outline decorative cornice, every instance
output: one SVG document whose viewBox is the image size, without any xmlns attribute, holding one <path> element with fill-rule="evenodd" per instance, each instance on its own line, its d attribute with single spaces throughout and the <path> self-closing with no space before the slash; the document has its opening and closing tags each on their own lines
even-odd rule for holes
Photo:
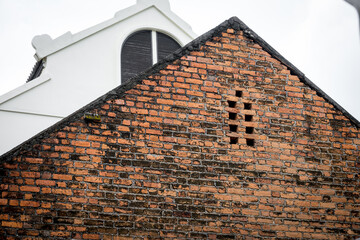
<svg viewBox="0 0 360 240">
<path fill-rule="evenodd" d="M 169 4 L 165 4 L 168 0 L 151 0 L 147 1 L 138 1 L 136 5 L 127 8 L 119 11 L 110 19 L 87 29 L 75 34 L 70 33 L 72 32 L 67 32 L 55 39 L 53 39 L 48 35 L 46 34 L 35 36 L 32 41 L 32 45 L 36 51 L 35 57 L 38 61 L 58 51 L 76 43 L 96 33 L 101 31 L 129 18 L 146 10 L 153 7 L 159 11 L 172 22 L 176 25 L 187 35 L 192 39 L 197 36 L 192 30 L 190 26 L 170 10 Z"/>
</svg>

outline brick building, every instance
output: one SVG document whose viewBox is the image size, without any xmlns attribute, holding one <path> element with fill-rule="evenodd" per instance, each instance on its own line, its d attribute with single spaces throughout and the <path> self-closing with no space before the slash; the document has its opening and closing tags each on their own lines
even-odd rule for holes
<svg viewBox="0 0 360 240">
<path fill-rule="evenodd" d="M 7 153 L 1 157 L 1 235 L 3 239 L 207 239 L 354 239 L 360 235 L 359 179 L 360 123 L 318 88 L 297 69 L 237 18 L 232 18 L 196 39 L 155 65 Z"/>
<path fill-rule="evenodd" d="M 136 4 L 115 13 L 114 17 L 74 34 L 68 32 L 54 39 L 46 34 L 35 36 L 32 41 L 35 52 L 36 63 L 26 83 L 0 97 L 0 127 L 0 135 L 7 141 L 0 141 L 0 156 L 8 151 L 69 115 L 80 108 L 118 86 L 134 75 L 150 67 L 159 60 L 191 41 L 197 36 L 188 24 L 171 11 L 169 0 L 137 0 Z"/>
</svg>

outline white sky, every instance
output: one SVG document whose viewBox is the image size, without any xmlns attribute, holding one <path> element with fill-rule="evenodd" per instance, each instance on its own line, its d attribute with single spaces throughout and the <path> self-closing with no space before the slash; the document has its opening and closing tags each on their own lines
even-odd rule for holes
<svg viewBox="0 0 360 240">
<path fill-rule="evenodd" d="M 220 1 L 210 0 L 170 0 L 171 8 L 173 12 L 190 24 L 195 32 L 200 35 L 213 28 L 232 16 L 236 16 L 251 28 L 274 48 L 308 77 L 312 81 L 356 118 L 360 121 L 360 50 L 359 27 L 357 11 L 343 0 L 224 0 Z M 108 19 L 112 18 L 117 11 L 134 4 L 135 0 L 61 0 L 56 1 L 42 0 L 0 0 L 0 70 L 0 95 L 5 93 L 25 83 L 35 63 L 33 56 L 35 52 L 31 45 L 31 40 L 35 35 L 48 34 L 54 39 L 68 31 L 76 33 Z"/>
</svg>

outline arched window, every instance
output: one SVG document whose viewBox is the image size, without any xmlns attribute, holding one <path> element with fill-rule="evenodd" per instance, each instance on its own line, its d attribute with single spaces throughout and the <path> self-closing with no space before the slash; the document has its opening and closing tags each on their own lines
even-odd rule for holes
<svg viewBox="0 0 360 240">
<path fill-rule="evenodd" d="M 156 32 L 157 48 L 157 59 L 158 61 L 163 59 L 164 58 L 168 55 L 172 53 L 176 50 L 181 47 L 176 41 L 167 35 L 164 34 L 159 32 Z"/>
<path fill-rule="evenodd" d="M 175 40 L 168 36 L 162 33 L 154 31 L 146 30 L 142 30 L 130 35 L 123 45 L 121 53 L 121 81 L 124 82 L 130 78 L 143 71 L 150 67 L 158 61 L 163 59 L 166 56 L 173 52 L 177 49 L 181 47 Z"/>
</svg>

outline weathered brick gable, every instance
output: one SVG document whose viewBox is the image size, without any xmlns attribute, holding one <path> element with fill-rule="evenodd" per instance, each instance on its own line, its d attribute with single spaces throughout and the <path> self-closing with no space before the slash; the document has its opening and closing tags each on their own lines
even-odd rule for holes
<svg viewBox="0 0 360 240">
<path fill-rule="evenodd" d="M 101 123 L 86 123 L 80 112 L 2 157 L 0 213 L 1 223 L 0 235 L 5 239 L 144 239 L 198 238 L 205 239 L 352 239 L 360 235 L 359 198 L 359 128 L 340 111 L 292 73 L 290 69 L 266 51 L 246 33 L 226 22 L 199 45 L 173 61 L 164 63 L 149 75 L 142 75 L 123 93 L 111 92 L 104 99 L 83 109 L 101 115 Z"/>
</svg>

